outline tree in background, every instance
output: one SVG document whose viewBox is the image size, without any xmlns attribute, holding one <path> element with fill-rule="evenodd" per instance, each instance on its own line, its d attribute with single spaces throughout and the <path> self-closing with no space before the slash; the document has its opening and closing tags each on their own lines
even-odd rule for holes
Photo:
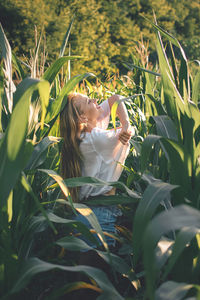
<svg viewBox="0 0 200 300">
<path fill-rule="evenodd" d="M 0 0 L 0 20 L 5 30 L 14 51 L 20 57 L 29 56 L 30 49 L 33 49 L 35 41 L 34 36 L 34 30 L 36 25 L 39 33 L 43 29 L 46 39 L 46 46 L 49 61 L 55 59 L 59 54 L 60 47 L 67 28 L 75 13 L 75 18 L 70 37 L 71 55 L 82 55 L 84 59 L 73 62 L 72 75 L 87 71 L 92 71 L 103 76 L 109 73 L 114 73 L 118 70 L 123 71 L 123 66 L 121 62 L 128 61 L 134 51 L 135 46 L 137 41 L 141 40 L 141 34 L 145 41 L 149 40 L 150 53 L 153 53 L 155 49 L 152 28 L 150 24 L 144 20 L 143 16 L 152 19 L 153 10 L 155 11 L 159 25 L 166 29 L 178 38 L 185 48 L 189 59 L 197 59 L 200 55 L 200 51 L 198 46 L 200 33 L 199 23 L 200 4 L 195 0 L 188 1 L 184 0 L 117 0 L 113 1 L 101 0 L 19 0 Z M 68 53 L 66 49 L 66 56 Z M 154 56 L 152 57 L 154 63 Z"/>
</svg>

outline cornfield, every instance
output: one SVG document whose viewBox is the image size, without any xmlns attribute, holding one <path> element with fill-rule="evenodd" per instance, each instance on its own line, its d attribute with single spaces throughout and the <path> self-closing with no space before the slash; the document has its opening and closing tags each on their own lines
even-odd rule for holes
<svg viewBox="0 0 200 300">
<path fill-rule="evenodd" d="M 111 78 L 103 84 L 93 73 L 86 73 L 70 78 L 70 62 L 82 58 L 77 56 L 63 56 L 72 23 L 69 27 L 62 45 L 58 59 L 43 71 L 39 70 L 38 61 L 40 38 L 37 42 L 31 66 L 23 64 L 12 52 L 2 26 L 0 30 L 1 60 L 0 77 L 0 295 L 2 300 L 13 299 L 70 299 L 72 293 L 80 289 L 95 290 L 97 300 L 147 299 L 156 300 L 200 299 L 200 127 L 200 113 L 199 109 L 200 93 L 200 61 L 189 62 L 179 41 L 156 23 L 146 20 L 151 23 L 155 33 L 158 64 L 154 67 L 148 63 L 146 47 L 138 42 L 138 56 L 133 58 L 132 63 L 124 63 L 127 69 L 127 76 Z M 136 134 L 131 140 L 131 149 L 119 182 L 105 182 L 89 177 L 63 179 L 59 174 L 60 151 L 63 140 L 59 137 L 59 114 L 66 103 L 68 94 L 73 90 L 84 92 L 102 100 L 114 93 L 122 95 L 128 110 L 131 124 L 136 128 Z M 72 203 L 67 188 L 87 185 L 111 185 L 117 188 L 117 195 L 98 198 L 92 205 L 105 205 L 118 204 L 124 214 L 117 225 L 117 234 L 113 236 L 117 242 L 117 250 L 108 249 L 105 237 L 107 233 L 103 232 L 91 209 L 87 207 L 87 203 Z M 110 280 L 102 270 L 86 265 L 79 265 L 77 258 L 80 251 L 92 250 L 105 260 L 112 271 L 114 280 Z M 93 229 L 89 230 L 85 225 L 72 219 L 76 210 L 83 215 L 87 209 L 87 218 Z M 84 273 L 90 282 L 76 281 L 74 274 Z M 97 245 L 94 250 L 79 238 L 80 234 Z M 99 246 L 98 241 L 92 233 L 96 232 L 103 242 L 103 248 Z M 115 126 L 116 111 L 112 110 L 112 121 Z M 66 201 L 59 198 L 61 191 L 66 197 Z M 62 210 L 63 205 L 69 206 L 71 210 Z M 79 234 L 74 234 L 75 229 Z M 179 56 L 177 60 L 175 53 Z"/>
</svg>

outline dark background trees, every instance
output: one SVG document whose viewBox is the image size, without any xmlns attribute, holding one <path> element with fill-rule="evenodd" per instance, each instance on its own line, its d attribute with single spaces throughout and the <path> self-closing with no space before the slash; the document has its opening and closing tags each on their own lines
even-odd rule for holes
<svg viewBox="0 0 200 300">
<path fill-rule="evenodd" d="M 54 59 L 58 56 L 63 37 L 74 14 L 76 16 L 72 29 L 69 42 L 70 42 L 72 55 L 82 55 L 83 59 L 73 63 L 72 69 L 74 74 L 87 71 L 92 71 L 98 74 L 104 75 L 108 73 L 116 72 L 116 70 L 123 72 L 123 66 L 121 62 L 128 60 L 135 47 L 135 42 L 139 41 L 142 36 L 145 41 L 149 39 L 149 46 L 152 54 L 155 48 L 152 26 L 141 17 L 142 14 L 153 21 L 153 11 L 155 11 L 159 25 L 177 37 L 185 49 L 187 55 L 190 60 L 199 59 L 200 55 L 199 45 L 200 41 L 200 28 L 199 24 L 200 8 L 199 2 L 195 0 L 117 0 L 113 1 L 101 0 L 4 0 L 0 0 L 0 20 L 14 52 L 20 57 L 29 56 L 30 49 L 34 48 L 35 41 L 34 37 L 35 25 L 39 34 L 43 28 L 46 38 L 46 47 L 48 54 L 48 61 Z M 65 53 L 68 54 L 68 48 Z"/>
</svg>

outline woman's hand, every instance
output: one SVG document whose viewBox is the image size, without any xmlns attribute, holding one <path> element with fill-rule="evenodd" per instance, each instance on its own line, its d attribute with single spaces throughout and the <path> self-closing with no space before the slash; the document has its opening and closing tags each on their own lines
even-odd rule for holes
<svg viewBox="0 0 200 300">
<path fill-rule="evenodd" d="M 132 136 L 134 135 L 135 131 L 133 127 L 132 128 L 130 124 L 128 121 L 122 125 L 122 128 L 119 134 L 119 139 L 121 143 L 125 145 L 126 144 L 127 144 L 131 137 Z"/>
</svg>

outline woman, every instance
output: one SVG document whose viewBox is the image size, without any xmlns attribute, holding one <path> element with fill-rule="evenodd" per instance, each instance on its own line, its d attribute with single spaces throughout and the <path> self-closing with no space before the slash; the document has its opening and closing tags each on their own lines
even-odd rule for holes
<svg viewBox="0 0 200 300">
<path fill-rule="evenodd" d="M 108 181 L 117 181 L 121 174 L 122 168 L 129 151 L 129 142 L 132 132 L 126 107 L 123 102 L 119 102 L 117 110 L 117 114 L 122 126 L 116 130 L 107 130 L 109 122 L 111 109 L 113 104 L 120 99 L 120 95 L 113 95 L 99 106 L 96 99 L 91 99 L 81 94 L 70 94 L 66 105 L 60 115 L 60 129 L 61 135 L 64 139 L 61 155 L 61 175 L 66 178 L 85 176 L 89 176 Z M 100 206 L 94 207 L 90 206 L 94 213 L 95 213 L 103 231 L 115 233 L 115 223 L 117 218 L 122 212 L 115 206 Z M 79 188 L 74 188 L 70 190 L 71 195 L 74 202 L 86 201 L 91 197 L 95 197 L 101 195 L 115 195 L 115 189 L 110 186 L 103 186 L 96 187 L 88 185 Z M 86 219 L 79 214 L 76 219 L 81 221 L 90 227 Z M 107 238 L 107 244 L 114 247 L 115 241 L 111 238 Z"/>
</svg>

